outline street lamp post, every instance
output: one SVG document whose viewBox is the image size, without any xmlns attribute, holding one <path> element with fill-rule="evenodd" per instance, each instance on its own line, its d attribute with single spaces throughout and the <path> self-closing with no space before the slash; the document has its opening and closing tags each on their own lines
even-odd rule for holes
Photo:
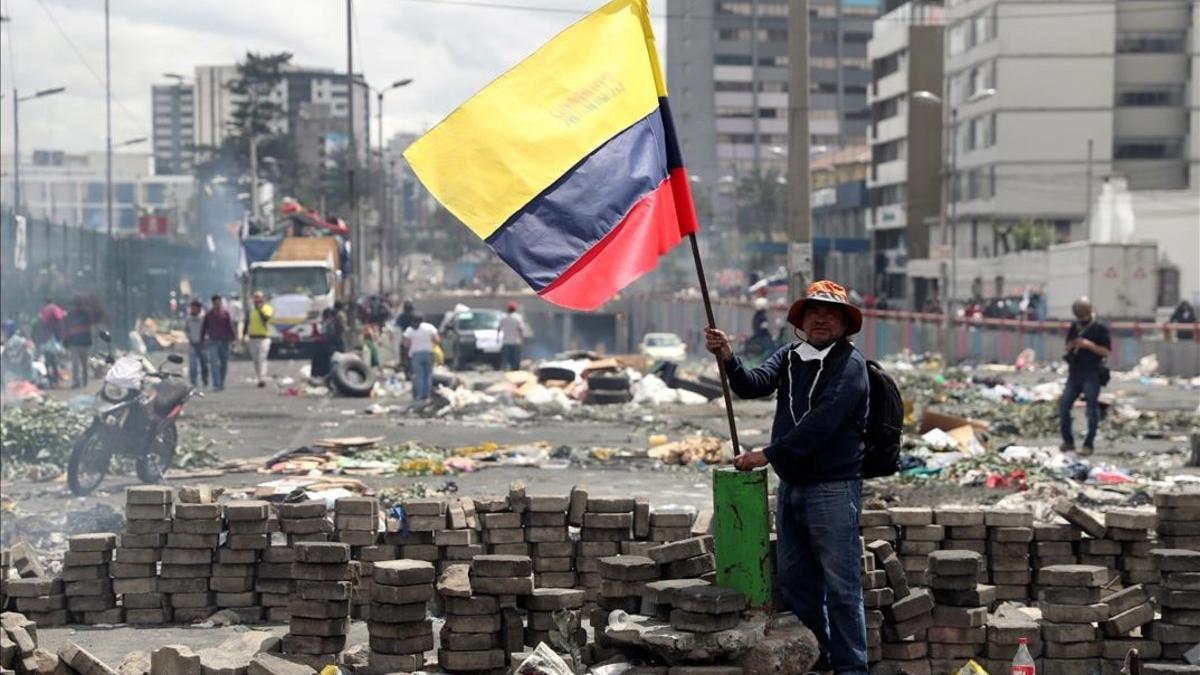
<svg viewBox="0 0 1200 675">
<path fill-rule="evenodd" d="M 956 293 L 957 273 L 957 228 L 958 166 L 959 105 L 950 105 L 950 133 L 948 153 L 949 163 L 947 174 L 947 196 L 948 218 L 943 220 L 943 227 L 950 226 L 951 267 L 943 304 L 944 308 L 944 319 L 946 323 L 946 353 L 948 358 L 950 351 L 950 339 L 949 328 L 953 322 L 951 314 Z M 920 90 L 912 93 L 912 98 L 919 102 L 939 105 L 943 103 L 942 97 L 926 90 Z M 996 95 L 997 91 L 993 87 L 974 92 L 964 103 L 975 103 Z"/>
<path fill-rule="evenodd" d="M 13 193 L 14 198 L 12 211 L 14 218 L 20 214 L 22 206 L 21 183 L 20 169 L 21 165 L 21 159 L 19 141 L 19 106 L 21 102 L 53 95 L 64 92 L 66 87 L 56 87 L 39 91 L 25 97 L 20 97 L 16 88 L 13 89 Z M 32 237 L 29 233 L 29 223 L 26 227 L 26 259 L 30 260 L 30 253 Z M 47 245 L 49 240 L 47 235 Z"/>
<path fill-rule="evenodd" d="M 386 87 L 375 91 L 377 98 L 377 117 L 378 147 L 377 168 L 380 182 L 379 195 L 380 241 L 380 262 L 378 284 L 378 294 L 383 297 L 385 290 L 384 269 L 389 251 L 388 241 L 391 228 L 387 221 L 387 216 L 390 209 L 387 194 L 388 182 L 386 164 L 384 157 L 383 109 L 384 95 L 388 92 L 408 85 L 413 82 L 413 78 L 403 78 L 392 83 Z M 388 227 L 387 233 L 383 230 Z"/>
</svg>

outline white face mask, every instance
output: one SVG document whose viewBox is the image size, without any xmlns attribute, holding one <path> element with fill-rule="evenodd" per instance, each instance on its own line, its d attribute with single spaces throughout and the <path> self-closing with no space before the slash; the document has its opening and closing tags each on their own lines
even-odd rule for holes
<svg viewBox="0 0 1200 675">
<path fill-rule="evenodd" d="M 832 344 L 823 349 L 819 350 L 807 342 L 801 342 L 799 346 L 794 350 L 797 356 L 804 361 L 818 360 L 823 361 L 834 345 Z"/>
</svg>

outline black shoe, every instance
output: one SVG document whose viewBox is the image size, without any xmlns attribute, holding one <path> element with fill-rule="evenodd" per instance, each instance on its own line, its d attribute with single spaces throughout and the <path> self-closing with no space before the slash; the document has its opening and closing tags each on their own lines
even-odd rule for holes
<svg viewBox="0 0 1200 675">
<path fill-rule="evenodd" d="M 1060 451 L 1065 452 L 1074 451 L 1075 449 L 1073 442 L 1064 442 L 1059 446 Z"/>
<path fill-rule="evenodd" d="M 1092 445 L 1084 444 L 1078 453 L 1081 456 L 1091 456 L 1094 452 L 1094 448 Z"/>
<path fill-rule="evenodd" d="M 263 389 L 266 385 L 265 381 L 261 380 L 259 380 L 257 386 L 258 387 Z"/>
</svg>

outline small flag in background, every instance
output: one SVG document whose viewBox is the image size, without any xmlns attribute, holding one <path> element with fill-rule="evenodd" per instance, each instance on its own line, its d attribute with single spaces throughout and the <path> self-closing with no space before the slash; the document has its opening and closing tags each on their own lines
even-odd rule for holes
<svg viewBox="0 0 1200 675">
<path fill-rule="evenodd" d="M 698 228 L 688 182 L 666 98 L 666 93 L 645 0 L 614 0 L 567 29 L 475 95 L 403 153 L 422 182 L 442 204 L 480 237 L 545 300 L 572 309 L 593 310 L 657 264 L 657 259 Z"/>
</svg>

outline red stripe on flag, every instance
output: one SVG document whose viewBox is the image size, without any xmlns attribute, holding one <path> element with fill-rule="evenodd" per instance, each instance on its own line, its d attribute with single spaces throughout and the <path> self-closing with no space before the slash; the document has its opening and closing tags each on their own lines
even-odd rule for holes
<svg viewBox="0 0 1200 675">
<path fill-rule="evenodd" d="M 588 311 L 598 308 L 623 288 L 656 266 L 658 259 L 681 241 L 683 236 L 697 230 L 686 172 L 681 168 L 671 171 L 668 179 L 637 202 L 621 222 L 551 284 L 539 294 L 545 300 L 567 308 Z M 677 200 L 683 201 L 679 209 L 676 205 Z"/>
</svg>

